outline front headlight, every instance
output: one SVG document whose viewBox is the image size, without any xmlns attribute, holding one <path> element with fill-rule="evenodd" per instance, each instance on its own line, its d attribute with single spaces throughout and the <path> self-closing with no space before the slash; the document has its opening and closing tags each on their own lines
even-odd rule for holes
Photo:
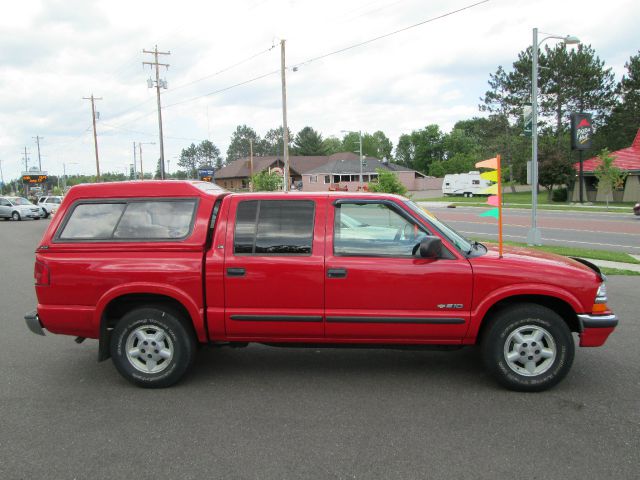
<svg viewBox="0 0 640 480">
<path fill-rule="evenodd" d="M 606 283 L 603 281 L 600 285 L 597 291 L 596 296 L 595 303 L 606 303 L 607 301 L 607 294 Z"/>
</svg>

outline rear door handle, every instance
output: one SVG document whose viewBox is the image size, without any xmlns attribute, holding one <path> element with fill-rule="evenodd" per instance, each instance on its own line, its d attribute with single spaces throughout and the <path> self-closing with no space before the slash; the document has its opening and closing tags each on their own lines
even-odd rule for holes
<svg viewBox="0 0 640 480">
<path fill-rule="evenodd" d="M 345 268 L 329 268 L 327 271 L 327 277 L 330 278 L 346 278 L 347 274 L 347 269 Z"/>
<path fill-rule="evenodd" d="M 227 268 L 227 276 L 240 277 L 245 275 L 245 268 Z"/>
</svg>

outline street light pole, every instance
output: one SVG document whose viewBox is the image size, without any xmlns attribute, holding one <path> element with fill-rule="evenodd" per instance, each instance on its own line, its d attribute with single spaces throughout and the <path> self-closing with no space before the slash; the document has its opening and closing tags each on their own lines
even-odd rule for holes
<svg viewBox="0 0 640 480">
<path fill-rule="evenodd" d="M 341 130 L 342 133 L 358 133 L 359 137 L 359 188 L 362 189 L 363 185 L 363 165 L 362 134 L 361 130 L 357 131 L 345 130 Z"/>
<path fill-rule="evenodd" d="M 538 29 L 534 27 L 533 31 L 532 54 L 532 91 L 531 95 L 532 113 L 532 156 L 531 173 L 532 195 L 532 208 L 531 227 L 527 236 L 527 243 L 530 245 L 541 245 L 541 235 L 537 225 L 538 179 L 538 149 L 537 126 L 537 106 L 538 84 Z"/>
<path fill-rule="evenodd" d="M 531 226 L 527 235 L 527 241 L 528 245 L 541 245 L 541 235 L 537 225 L 538 182 L 538 138 L 537 127 L 538 105 L 537 101 L 538 91 L 538 50 L 541 44 L 548 39 L 552 38 L 562 40 L 564 44 L 576 44 L 580 42 L 577 37 L 570 35 L 565 36 L 549 35 L 538 42 L 538 28 L 533 28 L 532 51 L 532 87 L 531 94 L 532 116 L 532 151 L 531 174 L 532 195 Z"/>
</svg>

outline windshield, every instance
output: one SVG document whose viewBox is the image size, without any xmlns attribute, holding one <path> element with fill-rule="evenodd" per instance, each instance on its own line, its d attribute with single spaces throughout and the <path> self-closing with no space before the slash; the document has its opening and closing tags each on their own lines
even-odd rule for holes
<svg viewBox="0 0 640 480">
<path fill-rule="evenodd" d="M 405 201 L 405 204 L 413 211 L 441 234 L 447 238 L 451 243 L 463 253 L 467 254 L 472 251 L 472 243 L 447 225 L 439 220 L 437 218 L 420 207 L 412 201 Z"/>
<path fill-rule="evenodd" d="M 10 199 L 13 204 L 16 205 L 32 205 L 27 199 L 20 197 L 14 197 Z"/>
</svg>

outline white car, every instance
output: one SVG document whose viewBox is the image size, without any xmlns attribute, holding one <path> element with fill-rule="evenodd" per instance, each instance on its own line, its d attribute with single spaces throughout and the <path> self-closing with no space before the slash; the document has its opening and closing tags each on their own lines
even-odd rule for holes
<svg viewBox="0 0 640 480">
<path fill-rule="evenodd" d="M 0 197 L 0 218 L 7 219 L 12 219 L 16 221 L 19 221 L 25 218 L 33 218 L 34 220 L 38 220 L 42 217 L 42 213 L 41 207 L 34 205 L 25 198 L 21 197 Z"/>
<path fill-rule="evenodd" d="M 51 214 L 55 214 L 61 203 L 63 198 L 62 196 L 43 196 L 38 199 L 38 206 L 42 208 L 43 216 L 44 218 L 48 218 Z"/>
</svg>

